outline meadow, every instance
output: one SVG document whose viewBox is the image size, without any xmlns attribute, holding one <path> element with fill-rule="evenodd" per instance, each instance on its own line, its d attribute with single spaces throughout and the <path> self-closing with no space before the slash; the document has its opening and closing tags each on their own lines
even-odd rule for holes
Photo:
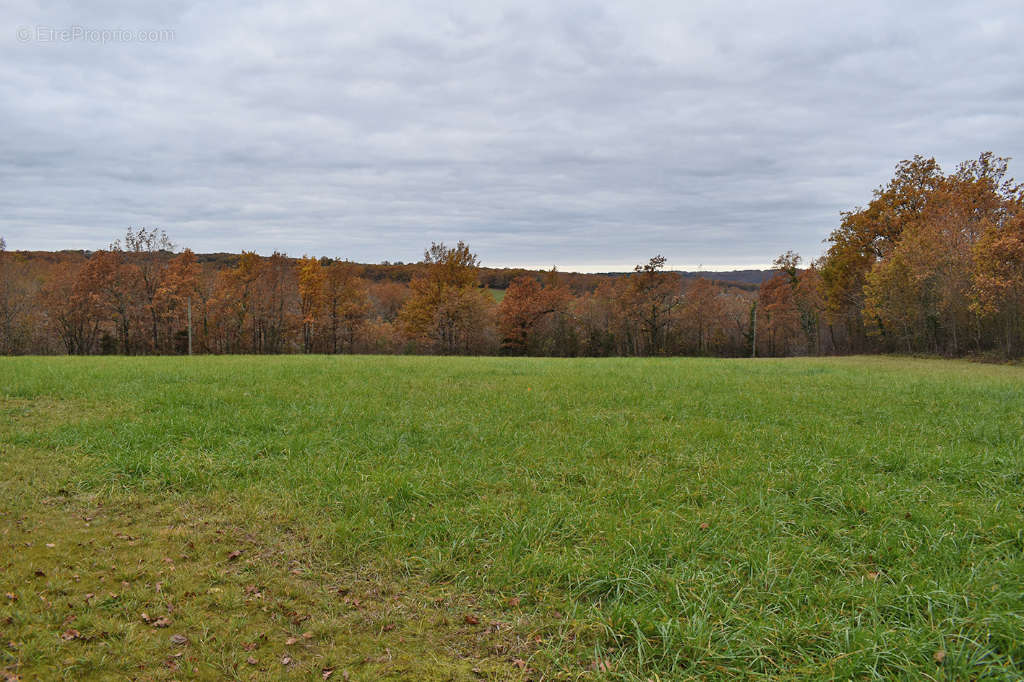
<svg viewBox="0 0 1024 682">
<path fill-rule="evenodd" d="M 0 675 L 26 679 L 279 679 L 1020 679 L 1024 674 L 1024 368 L 888 357 L 760 360 L 694 359 L 565 359 L 336 356 L 0 358 Z"/>
</svg>

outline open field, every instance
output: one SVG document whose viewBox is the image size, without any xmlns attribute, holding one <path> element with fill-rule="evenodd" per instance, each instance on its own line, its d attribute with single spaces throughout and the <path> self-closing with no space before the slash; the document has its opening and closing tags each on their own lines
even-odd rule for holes
<svg viewBox="0 0 1024 682">
<path fill-rule="evenodd" d="M 0 358 L 0 671 L 28 679 L 60 677 L 377 679 L 382 677 L 436 679 L 774 677 L 793 678 L 1020 679 L 1024 669 L 1024 369 L 953 362 L 875 358 L 774 360 L 624 359 L 597 360 L 295 356 L 164 358 Z"/>
</svg>

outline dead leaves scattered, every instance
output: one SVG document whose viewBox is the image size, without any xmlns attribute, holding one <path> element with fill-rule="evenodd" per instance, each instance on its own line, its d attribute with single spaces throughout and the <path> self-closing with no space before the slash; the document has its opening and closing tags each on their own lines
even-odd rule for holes
<svg viewBox="0 0 1024 682">
<path fill-rule="evenodd" d="M 64 641 L 69 641 L 76 640 L 81 638 L 81 634 L 78 630 L 74 629 L 69 629 L 61 634 L 61 639 Z"/>
<path fill-rule="evenodd" d="M 230 562 L 237 560 L 242 554 L 242 550 L 232 550 L 227 556 L 227 560 Z"/>
<path fill-rule="evenodd" d="M 140 613 L 140 619 L 145 623 L 155 628 L 165 628 L 170 626 L 173 622 L 167 617 L 160 617 L 155 619 L 145 612 Z"/>
<path fill-rule="evenodd" d="M 182 634 L 175 634 L 170 637 L 171 643 L 178 646 L 182 646 L 188 643 L 188 637 Z"/>
<path fill-rule="evenodd" d="M 471 614 L 466 614 L 464 617 L 464 622 L 469 625 L 478 625 L 480 621 L 477 617 Z"/>
</svg>

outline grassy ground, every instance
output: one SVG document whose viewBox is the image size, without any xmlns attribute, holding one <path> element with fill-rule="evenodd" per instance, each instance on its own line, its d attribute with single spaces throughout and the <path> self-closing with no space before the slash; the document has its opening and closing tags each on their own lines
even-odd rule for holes
<svg viewBox="0 0 1024 682">
<path fill-rule="evenodd" d="M 1024 369 L 951 362 L 878 358 L 778 360 L 616 359 L 603 360 L 334 357 L 0 358 L 0 672 L 26 678 L 146 678 L 436 679 L 774 677 L 793 678 L 1020 679 L 1024 666 Z"/>
</svg>

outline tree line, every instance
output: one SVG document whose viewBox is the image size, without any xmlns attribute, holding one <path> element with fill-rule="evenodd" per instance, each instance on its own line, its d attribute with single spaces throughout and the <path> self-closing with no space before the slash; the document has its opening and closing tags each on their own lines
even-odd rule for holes
<svg viewBox="0 0 1024 682">
<path fill-rule="evenodd" d="M 772 275 L 758 287 L 665 271 L 665 258 L 658 254 L 629 273 L 601 275 L 483 268 L 467 244 L 431 244 L 420 263 L 367 265 L 331 258 L 217 254 L 200 257 L 188 249 L 178 250 L 161 230 L 136 228 L 102 251 L 47 253 L 7 252 L 0 237 L 0 353 L 70 354 L 295 353 L 403 353 L 568 356 L 659 356 L 663 355 L 776 356 L 874 352 L 985 353 L 1018 357 L 1024 344 L 1024 191 L 1007 176 L 1007 160 L 987 153 L 945 175 L 933 158 L 901 161 L 892 180 L 875 191 L 868 206 L 843 213 L 824 256 L 803 268 L 800 256 L 790 251 L 776 258 Z"/>
</svg>

